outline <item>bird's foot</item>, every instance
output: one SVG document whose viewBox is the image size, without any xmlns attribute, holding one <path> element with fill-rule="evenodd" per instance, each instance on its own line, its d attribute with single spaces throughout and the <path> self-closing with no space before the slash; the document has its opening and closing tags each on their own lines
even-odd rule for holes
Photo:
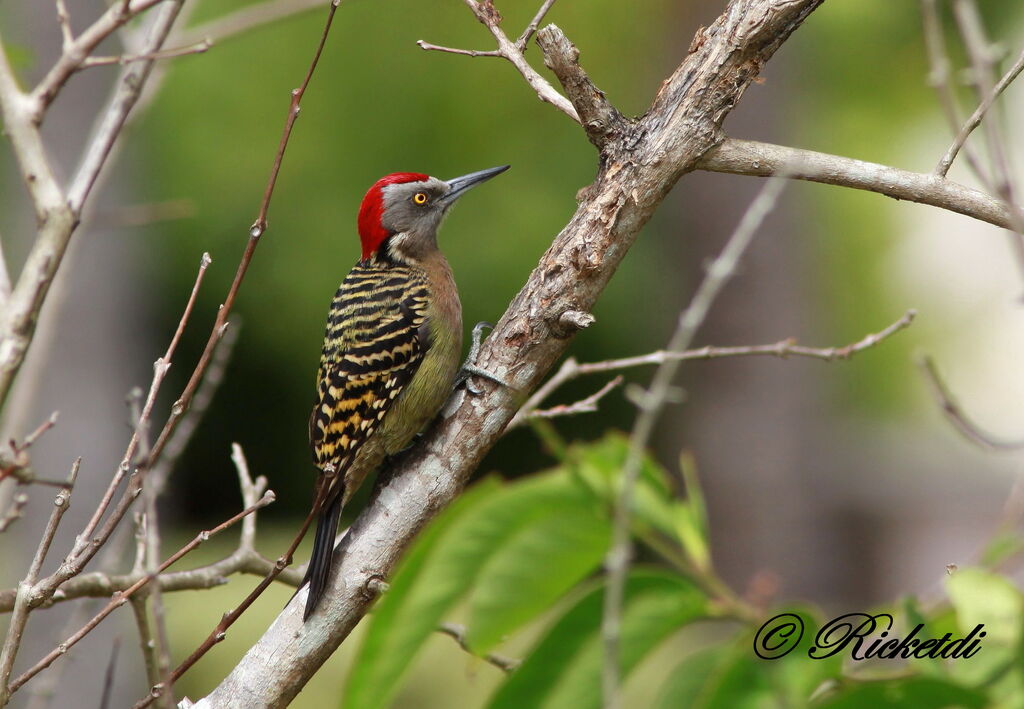
<svg viewBox="0 0 1024 709">
<path fill-rule="evenodd" d="M 482 390 L 471 382 L 470 377 L 476 376 L 491 380 L 502 386 L 509 387 L 508 383 L 499 376 L 475 366 L 475 362 L 481 349 L 483 333 L 484 329 L 493 329 L 493 324 L 486 322 L 479 322 L 473 327 L 471 346 L 469 353 L 456 378 L 455 387 L 465 384 L 467 391 L 475 395 L 481 394 Z"/>
</svg>

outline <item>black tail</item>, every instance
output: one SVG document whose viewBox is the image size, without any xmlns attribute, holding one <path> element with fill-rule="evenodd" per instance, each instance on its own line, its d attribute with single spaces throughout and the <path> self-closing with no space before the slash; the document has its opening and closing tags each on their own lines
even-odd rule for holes
<svg viewBox="0 0 1024 709">
<path fill-rule="evenodd" d="M 314 613 L 325 590 L 333 562 L 334 544 L 342 507 L 343 493 L 340 489 L 328 506 L 319 516 L 313 548 L 306 574 L 299 588 L 309 581 L 309 590 L 303 617 L 304 622 Z"/>
</svg>

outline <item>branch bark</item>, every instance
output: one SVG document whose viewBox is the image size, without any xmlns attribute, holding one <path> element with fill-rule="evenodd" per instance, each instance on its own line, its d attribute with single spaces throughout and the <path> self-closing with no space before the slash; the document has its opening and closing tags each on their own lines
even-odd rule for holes
<svg viewBox="0 0 1024 709">
<path fill-rule="evenodd" d="M 918 173 L 835 155 L 753 141 L 728 138 L 704 155 L 697 164 L 700 169 L 717 172 L 766 177 L 784 173 L 791 178 L 870 191 L 900 200 L 905 200 L 938 207 L 1008 229 L 1012 228 L 1013 216 L 1004 202 L 988 194 L 931 173 Z"/>
<path fill-rule="evenodd" d="M 575 214 L 553 242 L 484 345 L 477 363 L 510 384 L 506 387 L 483 381 L 478 396 L 461 390 L 453 396 L 437 424 L 402 464 L 351 528 L 339 547 L 335 574 L 317 623 L 303 624 L 301 609 L 306 594 L 300 592 L 221 684 L 194 706 L 208 707 L 285 706 L 348 635 L 374 600 L 374 581 L 387 577 L 420 528 L 458 494 L 474 469 L 502 433 L 524 399 L 567 348 L 571 338 L 559 321 L 565 311 L 589 312 L 647 220 L 680 177 L 695 168 L 702 155 L 722 139 L 720 125 L 770 56 L 823 0 L 732 0 L 723 15 L 703 32 L 703 37 L 663 86 L 650 110 L 639 119 L 622 122 L 621 133 L 604 144 L 596 180 L 584 193 Z M 573 56 L 548 56 L 549 64 L 575 63 Z"/>
</svg>

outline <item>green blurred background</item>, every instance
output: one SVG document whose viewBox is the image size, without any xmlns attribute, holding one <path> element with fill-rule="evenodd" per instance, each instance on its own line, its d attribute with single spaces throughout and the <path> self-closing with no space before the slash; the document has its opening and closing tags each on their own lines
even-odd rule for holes
<svg viewBox="0 0 1024 709">
<path fill-rule="evenodd" d="M 765 581 L 783 598 L 809 599 L 837 610 L 931 587 L 946 562 L 969 556 L 997 518 L 1019 460 L 984 457 L 953 436 L 928 400 L 910 354 L 921 349 L 937 353 L 964 398 L 998 430 L 1022 430 L 1020 352 L 1019 280 L 999 231 L 956 216 L 835 187 L 792 184 L 704 329 L 699 344 L 756 344 L 794 336 L 809 345 L 843 345 L 886 325 L 912 306 L 921 312 L 912 330 L 849 362 L 759 361 L 696 363 L 684 368 L 688 402 L 663 418 L 656 452 L 670 467 L 683 448 L 694 450 L 707 489 L 715 557 L 727 580 L 741 591 Z M 313 477 L 305 431 L 326 310 L 337 284 L 359 255 L 354 216 L 367 186 L 390 171 L 419 171 L 445 178 L 508 162 L 513 169 L 463 201 L 440 233 L 462 293 L 466 324 L 497 319 L 575 207 L 575 193 L 594 177 L 595 153 L 577 126 L 537 98 L 508 62 L 421 51 L 414 41 L 490 50 L 491 37 L 460 2 L 346 0 L 342 5 L 289 146 L 263 237 L 231 318 L 241 331 L 223 383 L 173 477 L 164 504 L 165 548 L 230 515 L 240 504 L 229 444 L 242 444 L 255 474 L 267 476 L 279 500 L 260 515 L 260 549 L 276 555 L 309 507 Z M 99 243 L 132 285 L 98 311 L 72 283 L 64 299 L 94 317 L 93 336 L 109 322 L 130 323 L 132 362 L 82 358 L 47 371 L 50 395 L 34 397 L 25 421 L 59 407 L 63 393 L 107 370 L 106 403 L 117 411 L 128 389 L 148 382 L 148 367 L 173 332 L 204 250 L 214 258 L 161 399 L 164 412 L 185 383 L 236 268 L 260 199 L 288 105 L 288 93 L 303 77 L 325 16 L 317 9 L 220 42 L 205 54 L 174 59 L 160 90 L 132 126 L 106 192 L 76 246 L 80 253 Z M 928 171 L 950 142 L 928 76 L 917 2 L 828 2 L 787 42 L 724 125 L 728 133 Z M 596 324 L 576 338 L 569 351 L 583 362 L 642 353 L 664 345 L 706 262 L 721 246 L 760 183 L 754 178 L 697 173 L 685 176 L 640 237 L 594 311 Z M 711 23 L 725 4 L 717 0 L 627 2 L 563 0 L 548 15 L 578 45 L 587 72 L 624 114 L 639 114 L 683 55 L 697 27 Z M 496 670 L 460 653 L 449 638 L 438 637 L 397 706 L 471 706 L 497 681 Z M 176 653 L 185 653 L 254 582 L 238 577 L 225 589 L 167 597 Z M 201 696 L 260 632 L 289 594 L 282 588 L 258 603 L 217 649 L 180 684 L 180 693 Z M 537 438 L 524 429 L 508 435 L 486 458 L 480 471 L 516 477 L 551 464 Z M 0 180 L 8 223 L 0 223 L 9 260 L 19 264 L 26 247 L 21 189 L 4 144 Z M 598 414 L 557 422 L 566 438 L 596 438 L 608 428 L 629 429 L 634 409 L 616 392 Z M 8 0 L 0 9 L 6 38 L 26 27 L 54 41 L 50 10 Z M 990 30 L 1016 52 L 1021 38 L 1018 4 L 981 2 Z M 325 706 L 340 685 L 349 642 L 294 705 Z M 537 2 L 499 2 L 506 31 L 514 37 L 533 15 Z M 168 204 L 183 217 L 127 224 L 123 206 Z M 200 26 L 247 3 L 207 0 L 196 3 L 189 27 Z M 31 78 L 46 68 L 48 54 L 15 39 L 18 65 Z M 91 97 L 72 93 L 57 106 L 81 132 L 91 117 L 75 106 Z M 124 449 L 117 436 L 90 464 L 101 478 Z M 595 391 L 602 381 L 579 381 L 557 393 L 560 402 Z M 74 350 L 77 342 L 56 325 L 49 347 L 62 353 Z M 689 635 L 662 649 L 667 661 L 701 641 Z M 78 278 L 120 280 L 107 260 Z M 206 546 L 190 563 L 225 553 L 230 539 Z M 85 403 L 63 415 L 87 423 L 92 408 Z M 630 684 L 637 706 L 643 706 L 645 679 Z M 626 379 L 646 383 L 649 371 L 632 370 Z M 65 447 L 93 439 L 86 428 Z M 542 70 L 538 49 L 526 56 Z M 1019 86 L 1006 99 L 1020 105 Z M 529 646 L 519 637 L 509 653 Z M 961 167 L 952 177 L 972 181 Z"/>
</svg>

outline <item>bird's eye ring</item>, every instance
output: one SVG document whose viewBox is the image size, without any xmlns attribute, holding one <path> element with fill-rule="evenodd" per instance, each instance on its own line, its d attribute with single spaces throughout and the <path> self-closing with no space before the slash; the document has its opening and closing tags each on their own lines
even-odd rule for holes
<svg viewBox="0 0 1024 709">
<path fill-rule="evenodd" d="M 428 199 L 428 194 L 421 192 L 417 192 L 413 197 L 413 202 L 418 205 L 422 205 L 427 203 Z"/>
</svg>

